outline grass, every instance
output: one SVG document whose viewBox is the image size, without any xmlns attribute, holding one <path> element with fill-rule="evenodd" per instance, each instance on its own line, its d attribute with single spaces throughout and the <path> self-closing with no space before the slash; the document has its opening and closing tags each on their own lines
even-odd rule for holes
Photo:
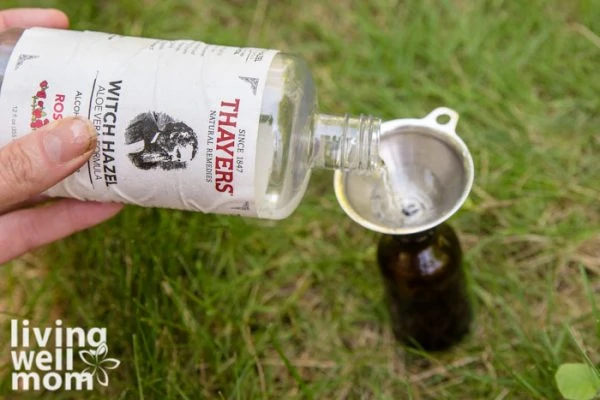
<svg viewBox="0 0 600 400">
<path fill-rule="evenodd" d="M 451 351 L 439 354 L 415 354 L 400 347 L 393 339 L 382 297 L 382 285 L 374 263 L 376 235 L 364 230 L 345 217 L 334 198 L 331 173 L 316 173 L 299 211 L 285 221 L 273 222 L 129 207 L 113 221 L 7 265 L 0 270 L 0 307 L 8 334 L 8 317 L 28 318 L 40 326 L 61 317 L 67 326 L 107 326 L 110 353 L 123 363 L 111 373 L 109 388 L 85 396 L 91 399 L 560 399 L 553 376 L 561 362 L 600 362 L 600 195 L 599 140 L 600 112 L 600 1 L 533 0 L 526 2 L 459 0 L 285 1 L 93 0 L 7 1 L 3 5 L 53 5 L 68 11 L 75 29 L 89 29 L 152 37 L 197 39 L 215 43 L 276 48 L 301 54 L 313 66 L 323 113 L 370 113 L 386 119 L 423 116 L 438 105 L 452 107 L 462 115 L 457 129 L 475 157 L 476 182 L 468 202 L 452 220 L 461 237 L 476 316 L 471 336 Z M 0 371 L 0 391 L 10 398 L 35 398 L 9 392 L 9 366 Z M 41 393 L 38 397 L 62 399 L 82 397 L 64 393 Z M 3 333 L 0 348 L 9 346 Z"/>
</svg>

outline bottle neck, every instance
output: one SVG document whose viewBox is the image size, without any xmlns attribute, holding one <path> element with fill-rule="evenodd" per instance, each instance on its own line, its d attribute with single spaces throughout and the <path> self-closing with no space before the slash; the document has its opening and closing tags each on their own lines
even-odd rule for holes
<svg viewBox="0 0 600 400">
<path fill-rule="evenodd" d="M 350 117 L 348 115 L 338 116 L 319 114 L 315 116 L 314 129 L 314 139 L 313 168 L 372 171 L 379 169 L 383 164 L 379 157 L 378 149 L 380 132 L 381 120 L 370 116 Z"/>
<path fill-rule="evenodd" d="M 437 226 L 421 232 L 403 235 L 394 235 L 394 239 L 398 242 L 405 244 L 410 244 L 429 245 L 432 241 L 434 237 L 440 226 Z"/>
</svg>

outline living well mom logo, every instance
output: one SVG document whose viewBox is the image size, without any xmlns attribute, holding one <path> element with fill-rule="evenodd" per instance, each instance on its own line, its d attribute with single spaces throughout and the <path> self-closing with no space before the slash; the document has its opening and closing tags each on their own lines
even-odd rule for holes
<svg viewBox="0 0 600 400">
<path fill-rule="evenodd" d="M 12 389 L 21 391 L 40 390 L 56 391 L 93 390 L 95 385 L 108 386 L 109 381 L 108 371 L 117 368 L 121 362 L 116 359 L 107 357 L 108 353 L 106 328 L 95 327 L 87 330 L 79 327 L 63 327 L 62 320 L 56 320 L 53 326 L 43 328 L 30 326 L 30 322 L 26 320 L 21 321 L 12 319 L 11 324 L 11 357 L 13 370 L 12 377 Z"/>
</svg>

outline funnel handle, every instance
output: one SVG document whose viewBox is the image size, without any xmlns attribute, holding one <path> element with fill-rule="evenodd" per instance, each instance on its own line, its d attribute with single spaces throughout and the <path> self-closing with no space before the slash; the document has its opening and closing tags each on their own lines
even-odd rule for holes
<svg viewBox="0 0 600 400">
<path fill-rule="evenodd" d="M 456 134 L 455 130 L 459 119 L 459 114 L 455 111 L 449 108 L 445 107 L 440 107 L 435 109 L 431 112 L 425 117 L 423 119 L 433 123 L 439 126 L 451 131 Z"/>
</svg>

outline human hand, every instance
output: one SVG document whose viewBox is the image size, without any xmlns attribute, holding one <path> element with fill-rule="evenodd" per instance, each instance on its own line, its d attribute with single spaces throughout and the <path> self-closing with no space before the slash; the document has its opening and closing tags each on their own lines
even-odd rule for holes
<svg viewBox="0 0 600 400">
<path fill-rule="evenodd" d="M 31 250 L 97 224 L 116 215 L 123 206 L 118 204 L 81 201 L 70 199 L 63 199 L 38 207 L 28 207 L 43 200 L 40 194 L 74 172 L 83 165 L 92 154 L 96 144 L 96 131 L 88 121 L 80 118 L 68 117 L 45 126 L 0 148 L 0 264 Z M 43 26 L 57 28 L 68 28 L 68 17 L 58 10 L 44 9 L 13 9 L 0 12 L 0 31 L 13 27 Z"/>
</svg>

